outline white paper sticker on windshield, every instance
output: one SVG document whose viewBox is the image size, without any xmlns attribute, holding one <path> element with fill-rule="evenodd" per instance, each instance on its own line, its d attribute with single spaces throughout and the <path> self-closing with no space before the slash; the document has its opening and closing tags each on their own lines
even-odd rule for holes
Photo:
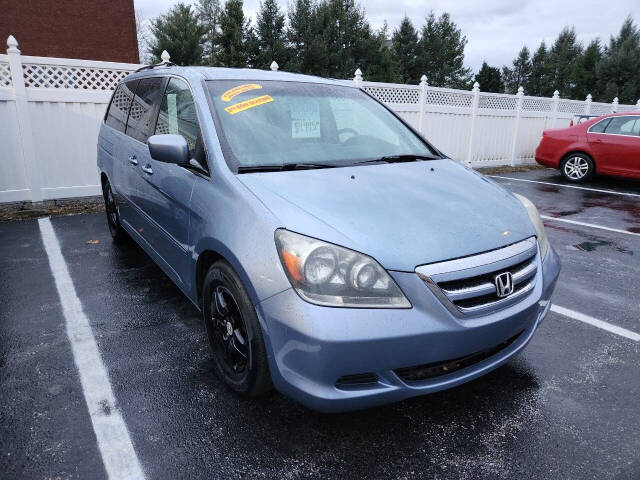
<svg viewBox="0 0 640 480">
<path fill-rule="evenodd" d="M 291 101 L 292 138 L 296 139 L 303 138 L 318 138 L 321 136 L 320 121 L 320 115 L 319 102 L 312 100 Z"/>
</svg>

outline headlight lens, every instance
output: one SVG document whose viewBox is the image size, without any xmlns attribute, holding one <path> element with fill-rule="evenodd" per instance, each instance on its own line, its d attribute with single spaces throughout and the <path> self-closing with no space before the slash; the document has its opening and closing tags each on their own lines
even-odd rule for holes
<svg viewBox="0 0 640 480">
<path fill-rule="evenodd" d="M 410 303 L 390 276 L 373 258 L 345 248 L 285 230 L 280 228 L 275 234 L 276 246 L 285 271 L 294 289 L 305 300 L 316 305 L 364 308 L 411 308 Z"/>
<path fill-rule="evenodd" d="M 524 206 L 527 212 L 529 217 L 535 228 L 540 249 L 542 259 L 545 259 L 548 249 L 548 241 L 545 228 L 542 220 L 536 207 L 530 200 L 523 196 L 516 194 L 514 194 L 521 202 Z"/>
</svg>

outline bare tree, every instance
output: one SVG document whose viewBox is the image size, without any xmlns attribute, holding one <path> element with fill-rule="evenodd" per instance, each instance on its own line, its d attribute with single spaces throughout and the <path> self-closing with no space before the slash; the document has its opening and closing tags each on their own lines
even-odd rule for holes
<svg viewBox="0 0 640 480">
<path fill-rule="evenodd" d="M 143 17 L 140 11 L 136 9 L 135 14 L 136 31 L 139 57 L 140 63 L 150 63 L 149 53 L 148 55 L 149 49 L 150 36 L 149 25 L 149 20 Z"/>
</svg>

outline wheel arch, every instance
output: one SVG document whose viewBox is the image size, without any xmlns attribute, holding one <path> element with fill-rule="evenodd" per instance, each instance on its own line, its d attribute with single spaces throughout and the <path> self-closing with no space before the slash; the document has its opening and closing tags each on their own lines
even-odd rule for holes
<svg viewBox="0 0 640 480">
<path fill-rule="evenodd" d="M 240 278 L 251 300 L 254 305 L 259 302 L 258 296 L 248 274 L 236 256 L 223 244 L 211 238 L 202 241 L 195 251 L 198 252 L 195 264 L 194 281 L 194 286 L 193 291 L 197 305 L 201 307 L 202 295 L 202 287 L 207 273 L 212 264 L 220 259 L 227 262 Z"/>
</svg>

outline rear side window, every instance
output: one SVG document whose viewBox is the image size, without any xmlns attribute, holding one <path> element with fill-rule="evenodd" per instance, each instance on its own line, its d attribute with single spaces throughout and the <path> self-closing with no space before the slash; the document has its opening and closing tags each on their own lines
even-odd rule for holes
<svg viewBox="0 0 640 480">
<path fill-rule="evenodd" d="M 164 94 L 159 112 L 155 130 L 155 134 L 178 134 L 183 136 L 186 140 L 188 145 L 191 158 L 197 160 L 201 166 L 207 168 L 206 156 L 194 101 L 187 83 L 174 77 L 170 79 Z"/>
<path fill-rule="evenodd" d="M 109 126 L 124 133 L 126 125 L 127 118 L 132 99 L 133 99 L 137 80 L 132 80 L 119 85 L 113 95 L 108 111 L 105 122 Z"/>
<path fill-rule="evenodd" d="M 604 133 L 605 130 L 611 118 L 607 118 L 595 124 L 589 128 L 589 132 L 594 133 Z"/>
<path fill-rule="evenodd" d="M 142 78 L 139 82 L 136 89 L 136 94 L 130 109 L 127 123 L 126 134 L 139 141 L 145 143 L 151 134 L 154 126 L 157 109 L 160 103 L 162 96 L 162 88 L 164 81 L 163 77 Z"/>
<path fill-rule="evenodd" d="M 640 117 L 634 117 L 622 116 L 620 117 L 613 117 L 607 126 L 604 133 L 613 134 L 635 136 L 640 135 Z"/>
</svg>

